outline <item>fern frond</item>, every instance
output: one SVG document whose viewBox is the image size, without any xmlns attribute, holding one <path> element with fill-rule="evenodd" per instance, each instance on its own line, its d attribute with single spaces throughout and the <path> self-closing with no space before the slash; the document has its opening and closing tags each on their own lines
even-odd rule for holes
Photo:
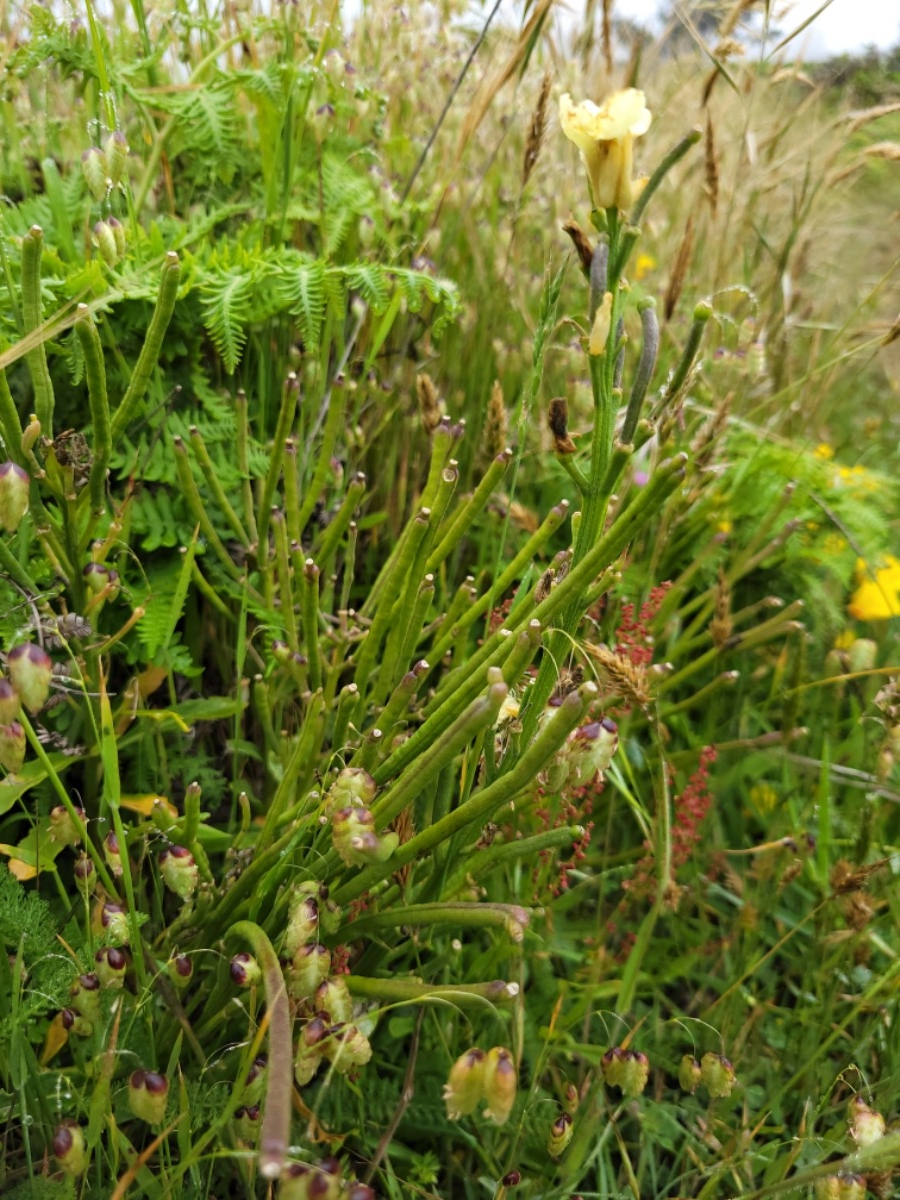
<svg viewBox="0 0 900 1200">
<path fill-rule="evenodd" d="M 222 356 L 227 372 L 233 373 L 239 361 L 247 336 L 247 323 L 253 283 L 253 272 L 245 268 L 232 268 L 208 274 L 201 288 L 201 301 L 204 317 L 204 325 L 218 351 Z"/>
<path fill-rule="evenodd" d="M 318 350 L 326 306 L 325 264 L 320 260 L 310 260 L 293 266 L 282 273 L 280 285 L 281 296 L 289 312 L 298 320 L 303 341 L 308 352 L 314 353 Z"/>
</svg>

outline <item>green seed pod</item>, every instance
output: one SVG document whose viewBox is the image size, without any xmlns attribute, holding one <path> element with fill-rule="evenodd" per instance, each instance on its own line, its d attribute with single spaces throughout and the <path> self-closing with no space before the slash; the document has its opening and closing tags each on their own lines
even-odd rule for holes
<svg viewBox="0 0 900 1200">
<path fill-rule="evenodd" d="M 62 1171 L 67 1175 L 74 1177 L 81 1175 L 87 1167 L 88 1157 L 86 1150 L 84 1135 L 79 1125 L 73 1120 L 69 1119 L 64 1121 L 56 1127 L 52 1141 L 53 1153 Z"/>
<path fill-rule="evenodd" d="M 26 740 L 23 726 L 17 720 L 5 725 L 0 725 L 0 764 L 8 773 L 15 774 L 20 770 L 24 762 L 26 744 Z"/>
<path fill-rule="evenodd" d="M 288 922 L 284 942 L 284 953 L 292 957 L 301 946 L 317 939 L 319 926 L 319 907 L 317 899 L 311 895 L 294 893 L 289 908 Z"/>
<path fill-rule="evenodd" d="M 377 786 L 371 776 L 364 769 L 348 767 L 340 771 L 326 794 L 323 809 L 326 816 L 332 817 L 338 810 L 349 807 L 367 809 L 374 800 L 377 793 Z"/>
<path fill-rule="evenodd" d="M 191 960 L 187 955 L 179 954 L 170 959 L 166 968 L 169 979 L 179 988 L 184 988 L 191 982 L 193 975 L 193 965 Z"/>
<path fill-rule="evenodd" d="M 260 1126 L 260 1110 L 258 1105 L 238 1107 L 234 1112 L 233 1125 L 236 1137 L 241 1141 L 252 1146 L 256 1145 Z"/>
<path fill-rule="evenodd" d="M 701 1059 L 701 1079 L 711 1098 L 717 1098 L 730 1096 L 736 1081 L 734 1069 L 729 1060 L 722 1055 L 711 1052 L 707 1052 Z"/>
<path fill-rule="evenodd" d="M 571 1140 L 574 1128 L 572 1116 L 564 1112 L 552 1123 L 548 1143 L 548 1152 L 551 1157 L 558 1158 L 562 1155 Z"/>
<path fill-rule="evenodd" d="M 190 850 L 181 846 L 172 846 L 160 852 L 158 859 L 161 875 L 166 885 L 184 901 L 190 899 L 197 887 L 199 876 L 197 864 Z"/>
<path fill-rule="evenodd" d="M 690 1054 L 684 1055 L 679 1066 L 679 1083 L 682 1089 L 693 1095 L 701 1080 L 701 1068 L 699 1062 Z"/>
<path fill-rule="evenodd" d="M 461 1056 L 453 1065 L 443 1091 L 443 1098 L 447 1107 L 448 1119 L 454 1120 L 474 1112 L 484 1095 L 484 1081 L 486 1054 L 480 1048 L 474 1047 Z"/>
<path fill-rule="evenodd" d="M 101 1018 L 101 1003 L 100 999 L 101 985 L 98 975 L 92 972 L 80 974 L 70 988 L 69 995 L 70 1006 L 88 1020 L 95 1023 Z"/>
<path fill-rule="evenodd" d="M 28 510 L 30 481 L 28 474 L 14 462 L 8 461 L 0 464 L 0 528 L 10 533 L 15 533 L 23 517 Z"/>
<path fill-rule="evenodd" d="M 617 1046 L 607 1051 L 601 1059 L 601 1072 L 607 1085 L 621 1088 L 624 1074 L 624 1057 L 626 1052 Z"/>
<path fill-rule="evenodd" d="M 857 1147 L 863 1148 L 871 1145 L 885 1135 L 886 1125 L 884 1117 L 878 1112 L 869 1107 L 859 1095 L 852 1097 L 848 1105 L 848 1130 Z"/>
<path fill-rule="evenodd" d="M 321 982 L 329 977 L 331 969 L 331 952 L 322 944 L 310 944 L 299 947 L 295 953 L 287 972 L 287 984 L 289 995 L 296 1000 L 305 1000 L 311 997 Z"/>
<path fill-rule="evenodd" d="M 113 185 L 117 185 L 121 180 L 126 164 L 129 148 L 125 134 L 116 129 L 108 138 L 105 147 L 105 153 L 108 181 Z"/>
<path fill-rule="evenodd" d="M 103 851 L 105 859 L 114 877 L 121 877 L 123 873 L 121 850 L 119 844 L 117 835 L 111 831 L 104 840 L 103 845 Z"/>
<path fill-rule="evenodd" d="M 646 1055 L 638 1051 L 626 1050 L 624 1054 L 621 1089 L 625 1097 L 634 1098 L 642 1094 L 646 1087 L 649 1076 L 649 1062 Z"/>
<path fill-rule="evenodd" d="M 487 1104 L 485 1115 L 497 1124 L 502 1125 L 507 1121 L 515 1101 L 517 1089 L 517 1071 L 510 1051 L 502 1047 L 494 1047 L 487 1054 L 484 1066 L 484 1094 Z"/>
<path fill-rule="evenodd" d="M 839 1200 L 864 1200 L 866 1192 L 866 1181 L 864 1175 L 847 1173 L 838 1175 L 838 1194 Z"/>
<path fill-rule="evenodd" d="M 50 811 L 49 826 L 50 835 L 53 841 L 66 846 L 73 846 L 78 844 L 81 839 L 79 830 L 68 809 L 62 805 L 57 805 Z M 76 812 L 83 824 L 86 819 L 86 814 L 83 809 L 76 807 Z"/>
<path fill-rule="evenodd" d="M 96 882 L 96 869 L 92 861 L 86 854 L 82 853 L 76 860 L 73 869 L 74 877 L 78 888 L 85 900 L 89 899 L 93 892 Z"/>
<path fill-rule="evenodd" d="M 246 1105 L 256 1104 L 264 1095 L 267 1076 L 267 1056 L 259 1055 L 254 1060 L 246 1076 L 241 1094 L 241 1100 Z"/>
<path fill-rule="evenodd" d="M 109 570 L 104 564 L 95 562 L 90 562 L 83 569 L 83 578 L 88 589 L 95 595 L 99 593 L 107 584 L 109 579 Z"/>
<path fill-rule="evenodd" d="M 23 704 L 30 713 L 35 714 L 42 708 L 49 694 L 52 676 L 52 661 L 44 649 L 35 643 L 20 643 L 11 649 L 7 658 L 7 669 L 9 677 Z"/>
<path fill-rule="evenodd" d="M 87 1037 L 92 1035 L 94 1028 L 93 1022 L 74 1009 L 62 1009 L 59 1015 L 59 1021 L 65 1031 L 78 1036 Z"/>
<path fill-rule="evenodd" d="M 371 1045 L 367 1037 L 355 1025 L 339 1025 L 332 1027 L 329 1037 L 322 1041 L 322 1052 L 334 1065 L 335 1069 L 342 1074 L 347 1074 L 356 1068 L 369 1062 L 372 1055 Z"/>
<path fill-rule="evenodd" d="M 20 713 L 21 705 L 20 698 L 12 684 L 8 679 L 0 677 L 0 725 L 6 725 L 16 721 Z"/>
<path fill-rule="evenodd" d="M 113 230 L 107 221 L 101 219 L 96 222 L 93 228 L 93 234 L 94 242 L 100 252 L 101 256 L 109 267 L 114 267 L 118 261 L 119 256 L 115 236 Z"/>
<path fill-rule="evenodd" d="M 346 983 L 343 977 L 338 976 L 322 981 L 316 989 L 313 998 L 313 1007 L 317 1013 L 327 1013 L 334 1024 L 347 1024 L 352 1018 L 353 1003 Z"/>
<path fill-rule="evenodd" d="M 156 1072 L 143 1069 L 134 1071 L 129 1079 L 128 1098 L 133 1115 L 151 1125 L 159 1125 L 164 1121 L 168 1099 L 169 1085 L 165 1076 Z"/>
<path fill-rule="evenodd" d="M 369 809 L 347 806 L 334 812 L 332 819 L 332 840 L 335 849 L 346 865 L 363 865 L 371 861 L 377 853 L 379 842 L 375 829 L 374 817 Z"/>
<path fill-rule="evenodd" d="M 128 962 L 124 951 L 114 946 L 107 946 L 97 951 L 94 959 L 96 972 L 102 988 L 109 989 L 121 989 L 124 985 Z"/>
<path fill-rule="evenodd" d="M 117 261 L 120 261 L 125 256 L 127 248 L 125 227 L 116 217 L 111 216 L 107 218 L 107 225 L 112 231 L 115 243 L 117 255 Z"/>
<path fill-rule="evenodd" d="M 230 966 L 230 975 L 233 982 L 240 987 L 247 988 L 258 985 L 262 978 L 262 971 L 254 956 L 246 952 L 240 952 L 232 958 Z"/>
<path fill-rule="evenodd" d="M 105 931 L 113 943 L 119 945 L 127 945 L 129 941 L 129 926 L 127 914 L 123 906 L 110 902 L 104 902 L 95 914 L 95 928 L 98 932 Z"/>
<path fill-rule="evenodd" d="M 106 155 L 103 150 L 98 147 L 91 147 L 82 154 L 81 160 L 82 172 L 89 190 L 95 201 L 99 202 L 104 199 L 110 184 Z"/>
</svg>

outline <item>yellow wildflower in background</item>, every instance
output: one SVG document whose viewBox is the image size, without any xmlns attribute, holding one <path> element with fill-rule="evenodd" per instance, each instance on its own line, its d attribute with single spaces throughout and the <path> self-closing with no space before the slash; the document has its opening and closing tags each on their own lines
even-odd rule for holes
<svg viewBox="0 0 900 1200">
<path fill-rule="evenodd" d="M 568 93 L 560 97 L 560 119 L 563 132 L 579 149 L 587 174 L 595 208 L 629 208 L 640 194 L 646 180 L 632 180 L 633 144 L 635 138 L 647 132 L 652 119 L 642 91 L 630 88 L 614 93 L 600 106 L 588 100 L 575 105 Z"/>
<path fill-rule="evenodd" d="M 816 446 L 814 453 L 814 457 L 824 460 L 829 460 L 834 457 L 834 449 L 828 442 L 821 442 Z"/>
<path fill-rule="evenodd" d="M 900 560 L 890 554 L 879 567 L 872 571 L 863 558 L 857 561 L 857 575 L 858 585 L 848 605 L 848 614 L 859 620 L 883 620 L 900 615 Z"/>
<path fill-rule="evenodd" d="M 647 277 L 656 265 L 656 260 L 652 254 L 639 254 L 635 260 L 634 265 L 634 277 L 639 281 Z"/>
</svg>

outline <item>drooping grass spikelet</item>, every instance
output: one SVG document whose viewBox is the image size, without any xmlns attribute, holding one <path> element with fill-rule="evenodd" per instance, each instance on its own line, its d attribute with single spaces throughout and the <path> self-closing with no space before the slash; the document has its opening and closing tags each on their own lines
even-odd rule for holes
<svg viewBox="0 0 900 1200">
<path fill-rule="evenodd" d="M 544 74 L 536 105 L 531 118 L 523 160 L 521 186 L 523 190 L 527 184 L 536 165 L 545 138 L 548 121 L 548 104 L 551 90 L 552 78 L 549 71 Z"/>
<path fill-rule="evenodd" d="M 490 462 L 506 449 L 508 432 L 508 414 L 506 409 L 502 387 L 499 380 L 495 380 L 490 397 L 485 425 L 483 446 L 484 450 L 484 455 Z"/>
<path fill-rule="evenodd" d="M 687 272 L 691 259 L 694 236 L 694 216 L 691 212 L 687 221 L 684 234 L 671 271 L 664 298 L 664 314 L 666 321 L 671 319 L 682 291 Z"/>
<path fill-rule="evenodd" d="M 705 154 L 704 158 L 705 178 L 707 196 L 713 216 L 717 214 L 719 191 L 719 175 L 717 151 L 715 141 L 715 133 L 711 114 L 707 112 L 705 135 Z"/>
<path fill-rule="evenodd" d="M 715 591 L 715 612 L 710 624 L 710 632 L 714 645 L 720 648 L 725 645 L 733 630 L 733 623 L 731 613 L 731 594 L 730 587 L 723 570 L 720 565 Z"/>
<path fill-rule="evenodd" d="M 612 28 L 611 19 L 613 0 L 602 0 L 602 29 L 601 36 L 603 57 L 607 75 L 611 78 L 613 70 L 612 39 Z"/>
<path fill-rule="evenodd" d="M 437 389 L 434 383 L 426 373 L 419 373 L 416 378 L 416 389 L 420 412 L 425 429 L 430 434 L 435 430 L 441 419 L 442 413 Z"/>
<path fill-rule="evenodd" d="M 605 682 L 609 690 L 644 709 L 649 705 L 651 697 L 647 669 L 643 664 L 635 663 L 605 646 L 585 643 L 583 648 L 600 667 L 606 676 Z"/>
</svg>

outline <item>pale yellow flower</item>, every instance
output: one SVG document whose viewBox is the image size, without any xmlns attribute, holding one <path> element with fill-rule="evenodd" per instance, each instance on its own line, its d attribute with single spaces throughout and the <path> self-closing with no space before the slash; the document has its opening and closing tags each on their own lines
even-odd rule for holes
<svg viewBox="0 0 900 1200">
<path fill-rule="evenodd" d="M 560 97 L 560 120 L 564 134 L 578 146 L 587 173 L 595 208 L 628 209 L 640 194 L 646 180 L 632 180 L 633 140 L 647 132 L 651 122 L 651 116 L 642 91 L 631 88 L 611 94 L 600 107 L 587 99 L 576 106 L 568 93 Z"/>
<path fill-rule="evenodd" d="M 589 339 L 589 353 L 595 356 L 604 355 L 606 348 L 611 326 L 613 297 L 611 292 L 606 292 L 596 311 Z"/>
</svg>

